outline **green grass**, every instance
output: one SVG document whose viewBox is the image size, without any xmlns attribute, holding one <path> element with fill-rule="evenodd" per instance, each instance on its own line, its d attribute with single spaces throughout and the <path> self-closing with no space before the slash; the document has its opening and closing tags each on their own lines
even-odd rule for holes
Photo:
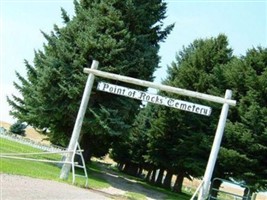
<svg viewBox="0 0 267 200">
<path fill-rule="evenodd" d="M 126 192 L 126 197 L 130 200 L 146 200 L 147 199 L 145 195 L 140 194 L 132 192 Z"/>
<path fill-rule="evenodd" d="M 59 177 L 61 168 L 57 166 L 57 164 L 48 163 L 14 159 L 0 158 L 0 173 L 14 174 L 19 175 L 29 176 L 29 177 L 45 179 L 58 181 L 63 182 Z M 43 152 L 32 147 L 12 141 L 0 137 L 0 153 L 22 153 L 39 152 Z M 90 165 L 87 169 L 89 180 L 88 178 L 89 187 L 96 189 L 108 187 L 111 186 L 105 180 L 98 175 L 99 173 L 94 165 Z M 50 154 L 48 155 L 35 155 L 27 156 L 28 158 L 43 159 L 54 160 L 61 161 L 61 155 L 55 154 Z M 75 184 L 79 186 L 85 186 L 85 179 L 81 177 L 76 177 Z M 72 174 L 70 174 L 67 182 L 72 184 Z M 77 173 L 81 173 L 81 170 L 77 170 Z"/>
<path fill-rule="evenodd" d="M 143 182 L 137 182 L 142 185 L 146 188 L 152 190 L 154 190 L 158 192 L 162 193 L 166 195 L 166 199 L 171 200 L 189 200 L 191 197 L 191 195 L 183 193 L 181 194 L 175 193 L 171 191 L 164 188 L 158 187 L 154 185 L 152 185 L 142 181 Z"/>
<path fill-rule="evenodd" d="M 45 179 L 57 181 L 62 182 L 59 178 L 61 168 L 55 164 L 51 164 L 42 162 L 36 162 L 23 160 L 0 158 L 0 173 L 14 174 L 19 175 L 27 176 L 35 178 Z M 111 185 L 101 176 L 102 174 L 101 168 L 97 162 L 92 162 L 87 166 L 88 178 L 88 183 L 90 188 L 97 189 L 106 188 Z M 35 148 L 12 141 L 5 139 L 0 137 L 0 153 L 15 153 L 38 152 L 43 152 Z M 157 191 L 162 193 L 166 195 L 166 199 L 170 200 L 174 199 L 185 200 L 189 200 L 190 196 L 186 194 L 178 194 L 159 187 L 156 187 L 147 183 L 140 179 L 120 173 L 115 170 L 121 177 L 125 177 L 136 180 L 140 184 L 146 188 L 153 191 Z M 43 159 L 56 160 L 58 161 L 62 159 L 60 155 L 49 154 L 47 155 L 33 155 L 29 158 Z M 132 192 L 127 192 L 125 195 L 125 199 L 132 200 L 145 200 L 145 195 Z M 81 187 L 85 187 L 85 179 L 81 177 L 76 177 L 75 185 Z M 72 174 L 70 174 L 67 183 L 72 183 Z M 82 174 L 82 170 L 75 171 Z"/>
<path fill-rule="evenodd" d="M 52 164 L 37 162 L 22 160 L 14 159 L 0 158 L 0 172 L 3 173 L 22 175 L 26 175 L 31 177 L 35 177 L 47 179 L 51 179 L 56 180 L 59 175 L 60 169 L 56 166 Z M 29 146 L 23 145 L 16 142 L 10 141 L 6 139 L 1 138 L 0 141 L 0 153 L 22 153 L 39 152 L 43 152 Z M 60 160 L 60 156 L 58 155 L 33 155 L 29 158 L 41 159 L 58 160 Z"/>
</svg>

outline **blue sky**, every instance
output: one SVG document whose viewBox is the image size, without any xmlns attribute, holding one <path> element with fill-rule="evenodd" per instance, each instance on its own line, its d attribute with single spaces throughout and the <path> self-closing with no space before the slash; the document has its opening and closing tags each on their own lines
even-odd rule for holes
<svg viewBox="0 0 267 200">
<path fill-rule="evenodd" d="M 203 38 L 215 37 L 222 32 L 228 36 L 230 47 L 233 48 L 235 56 L 245 55 L 247 49 L 259 46 L 267 47 L 267 0 L 256 1 L 224 0 L 213 1 L 203 0 L 188 1 L 184 0 L 168 0 L 167 17 L 164 22 L 167 24 L 175 23 L 175 28 L 163 44 L 161 44 L 160 55 L 162 57 L 161 64 L 162 68 L 155 73 L 156 78 L 155 81 L 158 82 L 166 76 L 166 66 L 173 61 L 177 52 L 181 50 L 183 46 L 187 46 L 196 39 Z M 13 123 L 15 120 L 9 116 L 9 107 L 6 101 L 6 95 L 18 94 L 14 88 L 12 82 L 17 80 L 15 74 L 15 70 L 23 75 L 25 74 L 24 59 L 32 62 L 34 55 L 34 49 L 42 49 L 42 45 L 45 41 L 39 30 L 49 33 L 53 28 L 53 24 L 62 25 L 60 8 L 62 7 L 72 16 L 74 12 L 73 7 L 73 1 L 65 0 L 15 0 L 0 0 L 0 64 L 1 68 L 0 75 L 0 120 L 6 122 Z"/>
</svg>

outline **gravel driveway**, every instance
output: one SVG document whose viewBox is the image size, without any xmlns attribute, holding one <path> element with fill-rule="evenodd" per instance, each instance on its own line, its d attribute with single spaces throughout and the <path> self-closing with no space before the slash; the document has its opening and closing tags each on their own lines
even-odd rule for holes
<svg viewBox="0 0 267 200">
<path fill-rule="evenodd" d="M 22 176 L 14 175 L 0 174 L 0 199 L 3 200 L 108 200 L 109 198 L 103 194 L 87 189 L 80 188 L 75 186 L 59 182 L 47 180 L 43 180 L 39 179 Z"/>
</svg>

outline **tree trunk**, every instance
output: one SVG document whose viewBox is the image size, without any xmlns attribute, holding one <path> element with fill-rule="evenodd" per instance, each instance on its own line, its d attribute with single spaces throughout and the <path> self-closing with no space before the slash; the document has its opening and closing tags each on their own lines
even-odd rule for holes
<svg viewBox="0 0 267 200">
<path fill-rule="evenodd" d="M 185 174 L 184 172 L 180 172 L 177 176 L 175 183 L 173 187 L 173 191 L 178 193 L 182 193 L 182 189 L 183 181 L 184 180 Z"/>
<path fill-rule="evenodd" d="M 157 186 L 158 185 L 162 185 L 162 182 L 164 171 L 163 167 L 162 169 L 161 167 L 156 181 Z"/>
<path fill-rule="evenodd" d="M 83 133 L 82 131 L 79 139 L 79 142 L 82 150 L 84 151 L 82 153 L 85 163 L 87 163 L 91 161 L 92 153 L 90 144 L 84 141 L 88 140 L 88 135 L 84 134 Z M 77 161 L 80 163 L 78 164 L 81 164 L 81 160 Z"/>
<path fill-rule="evenodd" d="M 157 169 L 153 169 L 152 174 L 150 181 L 151 183 L 155 183 L 155 181 L 156 173 Z"/>
<path fill-rule="evenodd" d="M 143 168 L 139 166 L 138 168 L 137 175 L 139 177 L 141 177 L 143 172 Z"/>
<path fill-rule="evenodd" d="M 252 196 L 251 200 L 256 200 L 257 194 L 255 191 Z"/>
<path fill-rule="evenodd" d="M 173 174 L 173 172 L 169 170 L 167 170 L 167 173 L 164 180 L 163 187 L 169 189 L 167 188 L 171 188 L 171 182 Z"/>
<path fill-rule="evenodd" d="M 119 171 L 123 171 L 124 164 L 122 163 L 118 163 L 118 167 Z"/>
<path fill-rule="evenodd" d="M 243 196 L 242 200 L 251 200 L 251 194 L 249 193 L 249 189 L 247 188 L 245 188 L 243 195 Z M 247 197 L 248 197 L 248 198 L 247 199 Z"/>
<path fill-rule="evenodd" d="M 213 199 L 217 199 L 218 193 L 218 191 L 222 183 L 223 182 L 219 180 L 215 180 L 211 186 L 213 188 L 209 188 L 211 189 L 210 193 L 213 198 Z"/>
<path fill-rule="evenodd" d="M 138 165 L 133 163 L 126 163 L 123 171 L 128 174 L 133 176 L 137 176 L 138 169 Z"/>
<path fill-rule="evenodd" d="M 83 148 L 83 152 L 82 153 L 85 163 L 90 163 L 92 155 L 92 153 L 90 147 L 89 147 L 85 145 L 86 146 L 81 147 Z M 81 158 L 81 157 L 76 155 L 77 160 L 80 165 L 82 163 Z"/>
<path fill-rule="evenodd" d="M 145 180 L 149 182 L 150 180 L 151 175 L 152 171 L 152 169 L 149 169 L 147 174 Z"/>
</svg>

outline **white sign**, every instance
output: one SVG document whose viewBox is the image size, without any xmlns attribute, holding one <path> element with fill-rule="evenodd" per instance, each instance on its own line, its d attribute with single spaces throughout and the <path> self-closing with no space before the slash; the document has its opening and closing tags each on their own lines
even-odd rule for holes
<svg viewBox="0 0 267 200">
<path fill-rule="evenodd" d="M 211 107 L 205 106 L 184 101 L 171 98 L 165 97 L 158 95 L 147 93 L 142 91 L 116 85 L 108 83 L 103 82 L 99 82 L 97 88 L 98 90 L 115 94 L 144 101 L 156 104 L 163 105 L 186 111 L 195 113 L 207 116 L 210 116 L 212 110 Z"/>
</svg>

